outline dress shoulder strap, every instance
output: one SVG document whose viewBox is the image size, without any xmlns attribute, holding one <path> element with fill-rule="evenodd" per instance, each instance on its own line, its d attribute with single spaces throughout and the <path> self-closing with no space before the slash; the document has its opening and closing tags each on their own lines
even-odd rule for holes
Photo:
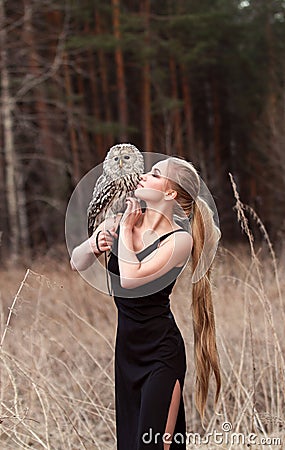
<svg viewBox="0 0 285 450">
<path fill-rule="evenodd" d="M 159 237 L 159 238 L 156 240 L 160 242 L 167 238 L 168 236 L 176 232 L 183 231 L 187 231 L 181 228 L 178 229 L 174 230 L 173 230 Z"/>
<path fill-rule="evenodd" d="M 149 254 L 157 248 L 158 244 L 168 237 L 170 235 L 176 232 L 181 231 L 185 231 L 185 230 L 181 228 L 179 229 L 173 230 L 163 235 L 158 238 L 151 244 L 139 252 L 136 253 L 137 256 L 140 261 L 145 258 Z"/>
</svg>

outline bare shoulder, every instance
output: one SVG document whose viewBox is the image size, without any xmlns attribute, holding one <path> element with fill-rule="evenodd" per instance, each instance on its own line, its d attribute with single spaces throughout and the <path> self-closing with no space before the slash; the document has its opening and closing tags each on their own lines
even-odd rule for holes
<svg viewBox="0 0 285 450">
<path fill-rule="evenodd" d="M 174 233 L 175 237 L 174 252 L 176 253 L 178 261 L 176 265 L 179 266 L 184 264 L 190 256 L 192 251 L 193 245 L 193 240 L 192 236 L 189 232 L 182 230 L 184 231 Z"/>
<path fill-rule="evenodd" d="M 187 231 L 180 228 L 180 229 L 177 228 L 174 233 L 173 233 L 169 236 L 163 241 L 161 242 L 160 246 L 164 246 L 163 245 L 167 246 L 172 247 L 173 251 L 178 254 L 181 255 L 182 259 L 184 258 L 191 253 L 192 248 L 193 244 L 193 239 L 191 234 Z"/>
<path fill-rule="evenodd" d="M 182 245 L 185 246 L 186 251 L 192 250 L 193 240 L 192 236 L 188 231 L 180 229 L 181 231 L 173 233 L 174 238 L 176 243 L 180 246 Z"/>
<path fill-rule="evenodd" d="M 178 228 L 174 231 L 178 231 L 179 229 L 179 232 L 174 233 L 175 237 L 186 239 L 188 239 L 192 240 L 192 235 L 188 231 L 181 228 Z"/>
<path fill-rule="evenodd" d="M 172 230 L 176 232 L 174 232 L 167 237 L 162 243 L 163 245 L 163 242 L 168 243 L 166 242 L 173 241 L 178 243 L 182 243 L 184 242 L 185 244 L 192 245 L 193 241 L 192 235 L 187 231 L 181 228 L 176 228 L 178 229 Z"/>
</svg>

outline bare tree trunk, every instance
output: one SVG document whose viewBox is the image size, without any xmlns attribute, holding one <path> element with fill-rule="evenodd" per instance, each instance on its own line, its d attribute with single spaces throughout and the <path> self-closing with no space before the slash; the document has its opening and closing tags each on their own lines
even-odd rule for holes
<svg viewBox="0 0 285 450">
<path fill-rule="evenodd" d="M 10 235 L 11 251 L 11 256 L 14 261 L 18 258 L 19 254 L 20 232 L 18 217 L 17 184 L 16 183 L 16 161 L 14 141 L 13 130 L 13 118 L 12 113 L 14 106 L 14 101 L 10 94 L 10 84 L 8 68 L 7 41 L 5 26 L 5 7 L 4 0 L 0 0 L 0 32 L 1 62 L 2 67 L 1 76 L 1 110 L 3 129 L 3 147 L 6 170 L 6 189 Z"/>
<path fill-rule="evenodd" d="M 2 231 L 7 229 L 7 208 L 6 204 L 5 179 L 5 164 L 4 155 L 2 151 L 0 153 L 0 263 L 1 261 L 1 250 L 2 242 L 1 238 L 3 233 L 4 232 Z M 0 128 L 0 148 L 2 149 L 4 148 L 3 133 L 3 129 L 1 125 Z"/>
<path fill-rule="evenodd" d="M 272 23 L 272 2 L 267 2 L 264 4 L 266 11 L 266 16 L 265 33 L 267 52 L 267 96 L 264 109 L 265 123 L 262 139 L 258 144 L 260 149 L 263 147 L 264 155 L 269 163 L 266 172 L 266 180 L 273 180 L 266 185 L 258 182 L 259 198 L 263 198 L 262 213 L 264 217 L 270 217 L 273 224 L 281 237 L 285 229 L 285 219 L 281 212 L 284 208 L 285 204 L 284 200 L 285 178 L 285 162 L 284 147 L 285 143 L 284 132 L 285 106 L 284 85 L 285 77 L 280 74 L 284 71 L 284 58 L 279 58 L 276 52 L 277 44 L 276 39 L 278 39 L 277 35 L 274 31 Z M 255 177 L 261 180 L 263 179 L 262 168 L 255 163 Z M 280 207 L 277 208 L 270 205 L 277 205 Z M 260 191 L 263 192 L 260 196 Z"/>
<path fill-rule="evenodd" d="M 117 77 L 118 99 L 118 105 L 119 119 L 121 127 L 120 138 L 123 142 L 127 140 L 128 111 L 127 104 L 127 96 L 125 78 L 124 66 L 123 53 L 120 46 L 121 37 L 120 26 L 120 7 L 119 0 L 112 0 L 113 14 L 113 23 L 114 35 L 116 39 L 117 43 L 115 54 L 116 69 Z"/>
<path fill-rule="evenodd" d="M 93 53 L 89 50 L 88 55 L 89 70 L 91 87 L 92 101 L 92 112 L 98 124 L 101 122 L 101 117 L 100 102 L 98 93 L 97 76 L 96 72 L 94 68 L 95 64 L 94 57 Z M 101 162 L 103 160 L 106 154 L 106 150 L 104 147 L 104 140 L 102 135 L 100 132 L 96 132 L 95 137 L 95 146 L 96 156 L 98 156 Z M 109 134 L 107 137 L 107 146 L 111 146 L 111 140 Z M 98 162 L 98 158 L 97 161 L 92 161 L 93 163 Z M 103 97 L 104 99 L 104 94 Z"/>
<path fill-rule="evenodd" d="M 178 108 L 175 108 L 173 112 L 174 118 L 174 144 L 176 151 L 177 154 L 181 156 L 183 155 L 182 131 L 181 117 L 180 112 Z M 169 63 L 170 69 L 171 87 L 172 97 L 174 100 L 178 100 L 177 78 L 176 69 L 176 65 L 173 57 L 170 57 Z"/>
<path fill-rule="evenodd" d="M 144 151 L 152 151 L 152 137 L 151 114 L 151 83 L 150 64 L 148 59 L 146 59 L 143 67 L 142 82 L 143 86 L 142 91 L 142 97 L 143 113 L 142 117 L 143 121 L 143 125 Z M 150 8 L 150 0 L 145 0 L 143 5 L 142 12 L 144 14 L 145 32 L 145 37 L 144 39 L 146 47 L 150 46 L 149 41 L 149 30 Z"/>
<path fill-rule="evenodd" d="M 18 209 L 19 218 L 20 232 L 21 242 L 25 256 L 28 257 L 30 256 L 30 236 L 28 219 L 27 214 L 27 208 L 26 195 L 25 186 L 24 179 L 25 181 L 24 173 L 20 170 L 18 165 L 17 178 L 17 187 Z"/>
<path fill-rule="evenodd" d="M 37 117 L 38 129 L 39 127 L 40 144 L 41 150 L 49 157 L 54 157 L 54 145 L 48 117 L 49 113 L 46 103 L 46 98 L 43 86 L 40 84 L 34 88 L 35 98 L 35 105 Z M 35 78 L 39 76 L 41 72 L 39 58 L 36 49 L 35 41 L 32 23 L 33 7 L 31 0 L 24 0 L 25 10 L 25 15 L 26 19 L 24 23 L 23 36 L 24 42 L 29 46 L 29 65 L 31 73 Z"/>
<path fill-rule="evenodd" d="M 221 120 L 220 105 L 220 101 L 217 83 L 217 79 L 214 79 L 212 85 L 213 107 L 213 133 L 214 145 L 215 165 L 216 173 L 219 175 L 221 172 Z"/>
<path fill-rule="evenodd" d="M 182 81 L 182 86 L 184 105 L 185 122 L 186 134 L 188 148 L 186 154 L 190 157 L 192 161 L 195 161 L 196 156 L 195 151 L 194 127 L 193 122 L 192 99 L 188 80 L 186 76 L 186 70 L 184 65 L 181 65 Z"/>
<path fill-rule="evenodd" d="M 274 51 L 274 40 L 272 30 L 271 17 L 269 9 L 267 12 L 267 16 L 265 32 L 267 49 L 267 57 L 268 65 L 267 63 L 268 77 L 268 91 L 267 106 L 268 122 L 270 125 L 271 134 L 274 142 L 277 134 L 276 123 L 276 104 L 277 106 L 276 91 L 277 79 L 275 71 L 276 65 Z"/>
<path fill-rule="evenodd" d="M 103 50 L 99 48 L 98 52 L 99 66 L 102 88 L 103 109 L 105 114 L 105 121 L 111 125 L 112 119 L 112 110 L 109 95 L 108 71 L 107 59 Z M 102 30 L 99 12 L 95 10 L 95 34 L 98 35 L 102 34 L 103 30 Z M 107 139 L 107 146 L 110 147 L 113 143 L 113 137 L 112 133 L 108 133 L 106 137 Z"/>
<path fill-rule="evenodd" d="M 90 86 L 92 98 L 92 113 L 97 123 L 101 123 L 101 110 L 99 97 L 98 92 L 98 73 L 96 69 L 97 66 L 94 53 L 90 50 L 88 50 L 88 69 L 90 81 Z M 95 136 L 95 152 L 96 156 L 98 156 L 100 160 L 104 159 L 106 153 L 106 149 L 104 147 L 104 139 L 102 134 L 96 131 Z M 98 163 L 98 158 L 94 159 L 90 154 L 90 162 L 94 163 Z M 89 23 L 87 24 L 88 33 L 90 33 Z M 103 95 L 103 103 L 105 103 L 104 94 Z"/>
<path fill-rule="evenodd" d="M 84 120 L 84 112 L 86 112 L 86 107 L 84 99 L 89 96 L 85 91 L 85 87 L 83 75 L 83 70 L 84 64 L 81 57 L 77 55 L 76 59 L 77 75 L 77 83 L 78 93 L 81 99 L 81 109 L 83 114 L 80 115 L 78 127 L 78 139 L 81 151 L 81 158 L 84 169 L 86 170 L 90 169 L 91 162 L 90 159 L 91 155 L 90 154 L 88 133 L 86 128 L 86 124 Z"/>
<path fill-rule="evenodd" d="M 80 179 L 80 162 L 78 146 L 77 140 L 76 133 L 73 121 L 73 103 L 72 98 L 73 94 L 71 81 L 71 77 L 69 72 L 68 57 L 66 53 L 64 53 L 64 76 L 66 92 L 67 100 L 67 117 L 68 127 L 70 142 L 72 158 L 72 175 L 74 186 L 78 183 Z"/>
</svg>

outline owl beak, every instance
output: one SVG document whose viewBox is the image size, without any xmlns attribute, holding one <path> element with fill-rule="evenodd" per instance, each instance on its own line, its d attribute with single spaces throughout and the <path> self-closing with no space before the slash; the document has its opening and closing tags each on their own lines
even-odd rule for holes
<svg viewBox="0 0 285 450">
<path fill-rule="evenodd" d="M 123 164 L 123 162 L 121 158 L 120 157 L 119 164 L 120 170 L 122 168 Z"/>
</svg>

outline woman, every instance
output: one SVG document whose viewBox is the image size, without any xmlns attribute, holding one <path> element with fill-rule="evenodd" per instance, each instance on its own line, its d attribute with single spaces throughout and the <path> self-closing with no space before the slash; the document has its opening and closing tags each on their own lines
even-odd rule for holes
<svg viewBox="0 0 285 450">
<path fill-rule="evenodd" d="M 149 173 L 142 176 L 134 197 L 127 200 L 127 208 L 123 215 L 116 218 L 116 225 L 111 229 L 106 229 L 106 222 L 101 223 L 90 239 L 74 250 L 71 260 L 73 269 L 83 270 L 91 264 L 93 256 L 112 249 L 108 264 L 115 301 L 118 311 L 118 323 L 115 354 L 115 377 L 117 440 L 118 450 L 167 449 L 186 449 L 186 431 L 184 407 L 182 394 L 186 369 L 186 360 L 184 343 L 170 308 L 169 297 L 177 277 L 192 254 L 192 269 L 198 281 L 193 285 L 192 297 L 196 376 L 196 405 L 203 420 L 211 372 L 213 372 L 216 380 L 216 402 L 218 398 L 221 384 L 219 362 L 215 337 L 215 327 L 210 285 L 210 269 L 207 265 L 206 249 L 212 262 L 211 252 L 219 238 L 219 231 L 215 226 L 212 212 L 206 203 L 199 197 L 200 181 L 198 174 L 191 164 L 179 158 L 171 157 L 154 165 Z M 191 219 L 192 235 L 175 221 L 179 210 Z M 143 214 L 139 201 L 144 201 L 146 208 Z M 197 278 L 197 269 L 201 272 Z"/>
</svg>

